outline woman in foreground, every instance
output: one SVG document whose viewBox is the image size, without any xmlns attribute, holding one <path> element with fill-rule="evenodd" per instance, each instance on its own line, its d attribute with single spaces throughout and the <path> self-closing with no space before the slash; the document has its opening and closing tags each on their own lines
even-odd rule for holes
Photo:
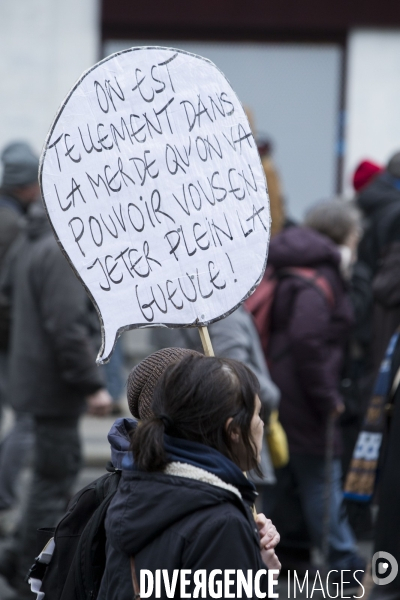
<svg viewBox="0 0 400 600">
<path fill-rule="evenodd" d="M 258 396 L 258 381 L 250 371 L 238 361 L 205 357 L 197 353 L 186 351 L 184 358 L 168 365 L 157 382 L 152 398 L 150 418 L 139 423 L 132 435 L 132 459 L 125 460 L 118 490 L 108 510 L 106 521 L 107 545 L 107 563 L 99 595 L 100 600 L 131 600 L 133 596 L 132 566 L 141 585 L 141 597 L 203 597 L 236 597 L 240 569 L 246 581 L 242 597 L 256 597 L 255 582 L 261 592 L 268 592 L 267 576 L 261 575 L 261 570 L 270 569 L 279 572 L 280 564 L 274 549 L 280 538 L 270 521 L 260 514 L 254 522 L 252 511 L 256 490 L 241 471 L 259 468 L 264 425 L 259 415 L 261 405 Z M 162 357 L 163 350 L 153 354 L 152 373 L 163 371 L 165 362 L 157 366 L 156 356 Z M 175 579 L 174 589 L 174 570 L 180 570 Z M 130 387 L 136 385 L 131 376 Z"/>
</svg>

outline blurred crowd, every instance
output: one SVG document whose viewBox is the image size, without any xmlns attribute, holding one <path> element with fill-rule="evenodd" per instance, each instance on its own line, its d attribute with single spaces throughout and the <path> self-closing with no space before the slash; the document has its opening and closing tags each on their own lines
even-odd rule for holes
<svg viewBox="0 0 400 600">
<path fill-rule="evenodd" d="M 260 396 L 271 435 L 267 433 L 263 459 L 264 479 L 255 478 L 261 497 L 259 505 L 277 527 L 281 537 L 278 554 L 284 570 L 295 570 L 299 573 L 314 572 L 313 549 L 319 548 L 324 564 L 333 569 L 366 570 L 366 562 L 357 552 L 357 541 L 371 541 L 376 551 L 387 551 L 400 560 L 399 527 L 400 477 L 396 465 L 400 412 L 396 402 L 400 380 L 400 345 L 398 333 L 400 324 L 400 152 L 393 155 L 385 167 L 367 159 L 358 164 L 353 177 L 354 195 L 352 199 L 337 197 L 319 202 L 309 209 L 302 223 L 295 223 L 286 213 L 279 177 L 272 161 L 270 140 L 259 140 L 259 150 L 268 185 L 271 206 L 272 232 L 266 273 L 256 292 L 236 312 L 208 327 L 216 355 L 239 359 L 256 373 L 261 385 Z M 154 330 L 152 334 L 156 347 L 178 346 L 202 350 L 196 330 L 181 329 L 172 331 Z M 276 408 L 288 443 L 289 461 L 272 461 Z M 400 598 L 399 582 L 374 589 L 370 598 Z M 378 518 L 373 507 L 379 506 Z"/>
<path fill-rule="evenodd" d="M 400 151 L 384 166 L 365 159 L 354 172 L 354 197 L 350 200 L 338 197 L 317 203 L 309 209 L 302 223 L 295 223 L 287 214 L 269 139 L 257 140 L 269 190 L 272 224 L 268 263 L 263 282 L 246 303 L 224 319 L 210 325 L 209 332 L 216 356 L 242 361 L 258 377 L 266 436 L 262 452 L 262 476 L 250 473 L 259 491 L 259 507 L 274 523 L 281 537 L 278 555 L 284 569 L 313 570 L 313 548 L 319 548 L 323 560 L 331 569 L 365 570 L 365 560 L 358 554 L 357 540 L 372 540 L 377 550 L 386 550 L 400 561 L 400 473 L 396 467 L 400 449 L 400 338 Z M 97 416 L 118 414 L 124 387 L 122 346 L 118 343 L 108 366 L 99 370 L 94 361 L 101 340 L 97 314 L 58 246 L 41 200 L 37 180 L 38 158 L 26 142 L 14 142 L 3 149 L 0 194 L 0 408 L 11 407 L 14 417 L 12 428 L 3 433 L 0 446 L 0 535 L 9 539 L 0 559 L 0 572 L 22 598 L 25 591 L 23 580 L 35 553 L 36 527 L 53 527 L 63 513 L 82 462 L 78 423 L 85 411 Z M 155 349 L 178 347 L 202 351 L 197 329 L 153 329 L 152 342 Z M 26 509 L 17 527 L 11 531 L 7 519 L 17 500 L 18 475 L 32 454 L 33 476 Z M 400 588 L 396 581 L 383 591 L 374 590 L 371 598 L 399 598 Z M 379 506 L 378 517 L 372 509 L 374 502 Z"/>
</svg>

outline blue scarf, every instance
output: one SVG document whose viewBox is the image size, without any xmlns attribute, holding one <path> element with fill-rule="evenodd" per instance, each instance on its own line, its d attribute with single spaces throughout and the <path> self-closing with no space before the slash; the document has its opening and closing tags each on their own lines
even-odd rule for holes
<svg viewBox="0 0 400 600">
<path fill-rule="evenodd" d="M 236 487 L 240 492 L 243 498 L 249 502 L 253 503 L 257 494 L 254 484 L 248 480 L 238 466 L 218 451 L 210 447 L 200 443 L 178 438 L 165 434 L 164 439 L 165 449 L 169 460 L 188 464 L 205 470 L 217 476 L 223 481 Z M 136 470 L 131 451 L 123 457 L 122 464 L 122 468 L 126 470 Z"/>
<path fill-rule="evenodd" d="M 391 177 L 391 182 L 393 186 L 394 187 L 398 190 L 400 191 L 400 178 L 392 176 Z"/>
<path fill-rule="evenodd" d="M 397 330 L 391 338 L 379 371 L 375 384 L 373 394 L 370 400 L 362 428 L 360 432 L 346 479 L 344 490 L 344 497 L 350 500 L 361 502 L 371 502 L 376 486 L 378 471 L 378 463 L 385 421 L 385 407 L 390 392 L 391 380 L 391 371 L 393 356 L 400 334 Z"/>
</svg>

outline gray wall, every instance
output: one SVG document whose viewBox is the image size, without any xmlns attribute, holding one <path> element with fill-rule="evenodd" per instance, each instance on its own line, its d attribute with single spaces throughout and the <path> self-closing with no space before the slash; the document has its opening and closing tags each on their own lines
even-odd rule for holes
<svg viewBox="0 0 400 600">
<path fill-rule="evenodd" d="M 16 139 L 25 140 L 31 143 L 37 152 L 41 151 L 48 131 L 58 109 L 70 89 L 83 72 L 99 59 L 100 36 L 98 0 L 0 0 L 0 151 L 5 144 Z"/>
<path fill-rule="evenodd" d="M 328 197 L 335 192 L 337 163 L 336 154 L 341 48 L 331 45 L 223 43 L 205 43 L 166 41 L 130 41 L 107 41 L 102 49 L 105 56 L 131 46 L 158 45 L 177 47 L 209 58 L 223 71 L 243 104 L 251 108 L 255 119 L 256 130 L 271 137 L 275 144 L 275 161 L 280 172 L 289 214 L 296 218 L 301 218 L 305 208 L 317 200 Z"/>
<path fill-rule="evenodd" d="M 346 147 L 343 185 L 350 192 L 353 172 L 360 161 L 369 158 L 385 166 L 392 154 L 400 150 L 400 30 L 370 30 L 355 30 L 350 33 L 348 44 L 348 50 L 346 108 L 347 115 L 346 124 Z"/>
</svg>

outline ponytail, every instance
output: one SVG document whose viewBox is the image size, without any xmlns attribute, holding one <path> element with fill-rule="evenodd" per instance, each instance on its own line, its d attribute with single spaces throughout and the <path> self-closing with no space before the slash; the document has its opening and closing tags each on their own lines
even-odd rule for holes
<svg viewBox="0 0 400 600">
<path fill-rule="evenodd" d="M 168 463 L 164 445 L 164 434 L 168 417 L 163 416 L 159 417 L 154 417 L 150 420 L 139 422 L 131 438 L 131 449 L 133 453 L 134 461 L 137 468 L 144 471 L 160 471 L 164 470 Z"/>
</svg>

